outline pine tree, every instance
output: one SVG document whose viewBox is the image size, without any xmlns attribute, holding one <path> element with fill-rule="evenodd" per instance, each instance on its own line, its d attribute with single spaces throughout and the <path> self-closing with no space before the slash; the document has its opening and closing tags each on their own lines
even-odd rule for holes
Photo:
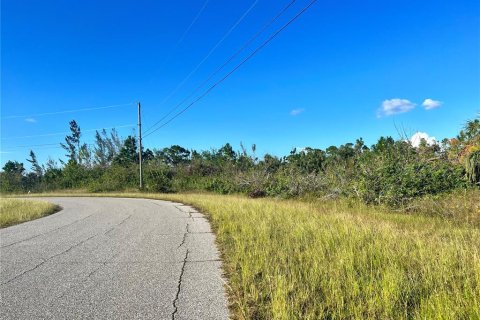
<svg viewBox="0 0 480 320">
<path fill-rule="evenodd" d="M 43 171 L 41 166 L 40 166 L 36 157 L 36 156 L 32 149 L 29 154 L 30 158 L 26 160 L 31 163 L 31 169 L 35 174 L 37 177 L 41 177 L 43 175 Z"/>
<path fill-rule="evenodd" d="M 71 135 L 67 135 L 65 138 L 65 144 L 63 143 L 60 144 L 62 148 L 64 148 L 68 153 L 64 156 L 68 157 L 69 161 L 72 161 L 76 163 L 80 161 L 79 156 L 80 144 L 81 130 L 75 120 L 71 120 L 69 123 L 70 127 Z"/>
</svg>

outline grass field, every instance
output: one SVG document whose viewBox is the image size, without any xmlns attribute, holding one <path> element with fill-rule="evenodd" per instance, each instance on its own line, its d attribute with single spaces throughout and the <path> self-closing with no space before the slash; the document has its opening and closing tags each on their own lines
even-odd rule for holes
<svg viewBox="0 0 480 320">
<path fill-rule="evenodd" d="M 232 311 L 236 319 L 480 319 L 480 305 L 480 191 L 450 196 L 447 200 L 427 199 L 414 204 L 412 214 L 396 213 L 384 208 L 370 207 L 351 201 L 312 201 L 261 199 L 203 194 L 169 194 L 165 195 L 123 194 L 117 196 L 146 197 L 179 201 L 193 205 L 207 214 L 217 235 L 217 240 L 223 256 Z"/>
<path fill-rule="evenodd" d="M 0 198 L 0 228 L 5 227 L 24 222 L 42 217 L 53 213 L 59 210 L 58 206 L 44 201 L 32 200 L 26 200 L 7 198 Z"/>
<path fill-rule="evenodd" d="M 172 199 L 192 204 L 209 213 L 224 255 L 225 266 L 230 282 L 230 295 L 236 317 L 242 319 L 343 319 L 348 318 L 365 319 L 369 318 L 384 319 L 441 319 L 480 318 L 480 230 L 478 226 L 430 216 L 396 214 L 382 210 L 342 201 L 309 203 L 263 199 L 252 200 L 240 197 L 224 197 L 208 195 L 173 195 Z"/>
</svg>

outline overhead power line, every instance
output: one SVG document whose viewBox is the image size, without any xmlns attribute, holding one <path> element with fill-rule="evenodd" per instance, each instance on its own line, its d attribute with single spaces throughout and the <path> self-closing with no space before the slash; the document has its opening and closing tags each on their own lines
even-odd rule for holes
<svg viewBox="0 0 480 320">
<path fill-rule="evenodd" d="M 206 0 L 201 8 L 190 24 L 184 32 L 181 37 L 178 41 L 175 49 L 181 44 L 187 35 L 190 31 L 193 26 L 199 18 L 205 9 L 210 0 Z"/>
<path fill-rule="evenodd" d="M 203 64 L 223 42 L 234 30 L 244 19 L 257 4 L 259 0 L 255 0 L 253 3 L 242 15 L 234 24 L 224 35 L 212 48 L 207 54 L 197 65 L 175 88 L 175 89 L 170 92 L 160 103 L 161 106 L 172 97 L 190 78 Z"/>
<path fill-rule="evenodd" d="M 157 125 L 161 122 L 182 105 L 196 93 L 226 66 L 248 47 L 266 30 L 282 16 L 297 0 L 292 0 L 272 19 L 266 24 L 251 38 L 246 42 L 228 59 L 221 65 L 212 73 L 201 83 L 185 98 L 156 122 L 144 131 L 146 133 Z"/>
<path fill-rule="evenodd" d="M 36 114 L 24 115 L 14 115 L 3 117 L 1 118 L 4 119 L 25 118 L 44 116 L 63 114 L 81 112 L 98 110 L 122 107 L 135 104 L 132 102 L 130 103 L 122 104 L 106 106 L 98 107 L 92 107 L 76 109 L 65 110 L 53 112 L 40 113 Z"/>
<path fill-rule="evenodd" d="M 31 149 L 35 148 L 35 150 L 42 149 L 65 149 L 59 144 L 61 143 L 47 143 L 49 144 L 44 144 L 26 145 L 12 146 L 7 148 L 7 150 L 2 150 L 3 153 L 11 152 L 10 149 L 20 149 L 22 148 L 27 149 Z M 86 145 L 90 147 L 94 146 L 94 144 L 92 143 L 85 143 Z"/>
<path fill-rule="evenodd" d="M 278 29 L 249 55 L 236 66 L 228 73 L 222 78 L 211 86 L 198 97 L 179 112 L 177 113 L 167 121 L 143 137 L 145 138 L 167 125 L 186 111 L 200 100 L 210 93 L 217 86 L 228 78 L 235 72 L 244 64 L 248 61 L 254 56 L 269 43 L 279 34 L 291 24 L 308 10 L 317 0 L 312 0 L 299 12 L 296 15 L 280 28 Z"/>
<path fill-rule="evenodd" d="M 160 66 L 162 67 L 169 61 L 180 45 L 186 37 L 196 22 L 200 17 L 205 9 L 210 0 L 206 0 L 194 18 L 184 32 L 180 38 L 177 42 L 175 46 L 166 57 L 164 61 L 162 62 Z"/>
<path fill-rule="evenodd" d="M 71 132 L 69 131 L 65 132 L 60 132 L 43 134 L 35 135 L 24 136 L 8 137 L 2 137 L 1 140 L 14 139 L 28 138 L 43 137 L 59 135 L 68 134 Z M 124 125 L 108 127 L 96 128 L 81 130 L 82 134 L 84 132 L 89 132 L 106 129 L 113 129 L 129 127 L 134 127 L 137 125 L 135 124 L 126 124 Z"/>
<path fill-rule="evenodd" d="M 25 148 L 36 147 L 53 146 L 59 146 L 59 143 L 49 143 L 47 144 L 41 144 L 29 145 L 25 145 L 13 146 L 9 147 L 10 149 L 15 148 Z"/>
</svg>

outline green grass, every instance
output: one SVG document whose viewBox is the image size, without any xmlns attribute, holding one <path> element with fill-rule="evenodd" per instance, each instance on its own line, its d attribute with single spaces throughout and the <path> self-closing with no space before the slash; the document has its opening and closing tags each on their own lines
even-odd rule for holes
<svg viewBox="0 0 480 320">
<path fill-rule="evenodd" d="M 5 227 L 35 219 L 57 212 L 60 208 L 58 206 L 44 201 L 32 200 L 26 200 L 7 198 L 0 198 L 0 228 Z"/>
<path fill-rule="evenodd" d="M 208 215 L 217 236 L 217 241 L 222 252 L 233 317 L 240 319 L 480 319 L 480 228 L 476 222 L 479 218 L 480 191 L 473 191 L 464 196 L 454 195 L 443 202 L 436 201 L 440 209 L 421 214 L 422 205 L 428 209 L 428 200 L 416 204 L 415 214 L 397 213 L 384 208 L 366 206 L 352 201 L 310 201 L 263 199 L 250 199 L 238 196 L 224 196 L 205 194 L 120 194 L 116 196 L 145 197 L 178 201 L 193 205 Z M 439 210 L 452 215 L 438 214 Z"/>
</svg>

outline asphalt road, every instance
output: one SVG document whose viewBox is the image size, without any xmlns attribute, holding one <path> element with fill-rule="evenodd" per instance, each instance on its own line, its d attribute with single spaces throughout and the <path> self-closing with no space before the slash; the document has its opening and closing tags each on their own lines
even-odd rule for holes
<svg viewBox="0 0 480 320">
<path fill-rule="evenodd" d="M 182 204 L 154 200 L 110 198 L 44 198 L 63 207 L 62 211 L 50 216 L 0 230 L 0 268 L 1 280 L 0 319 L 228 319 L 228 312 L 219 256 L 209 224 L 202 214 Z"/>
</svg>

